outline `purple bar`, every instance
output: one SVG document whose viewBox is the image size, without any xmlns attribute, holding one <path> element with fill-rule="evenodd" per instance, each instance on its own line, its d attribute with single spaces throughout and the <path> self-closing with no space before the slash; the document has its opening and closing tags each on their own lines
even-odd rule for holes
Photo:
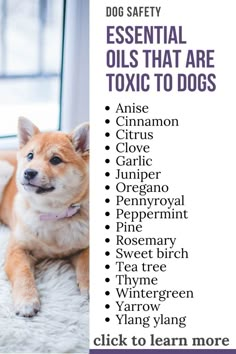
<svg viewBox="0 0 236 354">
<path fill-rule="evenodd" d="M 236 349 L 90 349 L 90 354 L 155 354 L 153 353 L 162 354 L 192 354 L 196 353 L 203 354 L 236 354 Z"/>
</svg>

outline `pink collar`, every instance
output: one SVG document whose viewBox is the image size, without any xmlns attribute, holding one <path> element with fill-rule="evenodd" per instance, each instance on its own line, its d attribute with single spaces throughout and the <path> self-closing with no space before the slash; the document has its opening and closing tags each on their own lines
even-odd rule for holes
<svg viewBox="0 0 236 354">
<path fill-rule="evenodd" d="M 40 221 L 54 221 L 66 218 L 69 218 L 76 214 L 80 209 L 80 204 L 76 203 L 77 204 L 73 204 L 65 210 L 59 213 L 44 213 L 39 216 Z"/>
</svg>

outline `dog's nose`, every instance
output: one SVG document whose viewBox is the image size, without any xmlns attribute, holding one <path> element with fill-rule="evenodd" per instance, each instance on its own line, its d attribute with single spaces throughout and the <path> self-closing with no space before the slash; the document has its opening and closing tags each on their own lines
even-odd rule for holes
<svg viewBox="0 0 236 354">
<path fill-rule="evenodd" d="M 30 169 L 26 169 L 24 172 L 24 178 L 28 180 L 30 180 L 34 178 L 38 173 L 36 170 Z"/>
</svg>

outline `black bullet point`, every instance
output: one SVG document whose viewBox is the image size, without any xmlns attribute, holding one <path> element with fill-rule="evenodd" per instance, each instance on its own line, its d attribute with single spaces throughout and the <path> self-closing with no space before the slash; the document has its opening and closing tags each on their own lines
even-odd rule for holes
<svg viewBox="0 0 236 354">
<path fill-rule="evenodd" d="M 109 278 L 105 278 L 106 283 L 107 282 L 110 282 L 110 279 Z"/>
<path fill-rule="evenodd" d="M 110 307 L 109 303 L 108 305 L 107 303 L 105 306 L 106 309 L 109 309 Z"/>
<path fill-rule="evenodd" d="M 105 110 L 108 110 L 106 111 L 110 110 L 110 107 L 109 106 L 105 106 Z"/>
<path fill-rule="evenodd" d="M 106 317 L 105 320 L 107 322 L 111 321 L 110 320 L 110 318 Z"/>
<path fill-rule="evenodd" d="M 109 225 L 105 225 L 105 229 L 108 229 L 106 230 L 110 229 L 110 226 Z"/>
<path fill-rule="evenodd" d="M 106 264 L 108 265 L 105 265 L 105 269 L 110 269 L 110 265 Z"/>
<path fill-rule="evenodd" d="M 110 215 L 110 212 L 105 212 L 105 215 L 108 216 Z"/>
<path fill-rule="evenodd" d="M 110 254 L 109 250 L 108 252 L 107 250 L 105 253 L 106 256 L 109 256 Z"/>
<path fill-rule="evenodd" d="M 105 293 L 106 296 L 109 296 L 110 294 L 109 290 L 108 292 L 107 290 Z"/>
<path fill-rule="evenodd" d="M 107 197 L 105 200 L 106 203 L 109 203 L 110 201 L 109 197 L 108 199 Z"/>
<path fill-rule="evenodd" d="M 105 121 L 106 124 L 109 124 L 110 122 L 109 118 L 108 120 L 107 118 Z"/>
<path fill-rule="evenodd" d="M 105 187 L 106 190 L 109 190 L 110 188 L 109 184 L 108 186 L 107 184 Z"/>
<path fill-rule="evenodd" d="M 107 131 L 105 134 L 106 137 L 109 137 L 110 135 L 109 131 L 108 133 Z"/>
<path fill-rule="evenodd" d="M 106 238 L 105 241 L 105 242 L 109 243 L 107 242 L 110 242 L 110 239 L 108 238 Z"/>
<path fill-rule="evenodd" d="M 105 174 L 106 177 L 109 177 L 110 175 L 109 171 L 108 173 L 107 171 Z"/>
<path fill-rule="evenodd" d="M 110 146 L 105 146 L 105 149 L 108 150 L 110 149 Z"/>
<path fill-rule="evenodd" d="M 105 162 L 108 163 L 111 161 L 108 159 L 106 159 Z"/>
</svg>

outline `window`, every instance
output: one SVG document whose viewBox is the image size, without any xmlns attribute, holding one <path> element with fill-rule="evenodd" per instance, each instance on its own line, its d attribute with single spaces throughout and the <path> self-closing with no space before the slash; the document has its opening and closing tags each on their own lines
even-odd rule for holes
<svg viewBox="0 0 236 354">
<path fill-rule="evenodd" d="M 60 126 L 60 104 L 61 82 L 61 64 L 62 60 L 64 0 L 0 0 L 0 137 L 2 138 L 16 135 L 17 120 L 19 116 L 23 116 L 31 118 L 43 130 L 57 130 Z"/>
</svg>

